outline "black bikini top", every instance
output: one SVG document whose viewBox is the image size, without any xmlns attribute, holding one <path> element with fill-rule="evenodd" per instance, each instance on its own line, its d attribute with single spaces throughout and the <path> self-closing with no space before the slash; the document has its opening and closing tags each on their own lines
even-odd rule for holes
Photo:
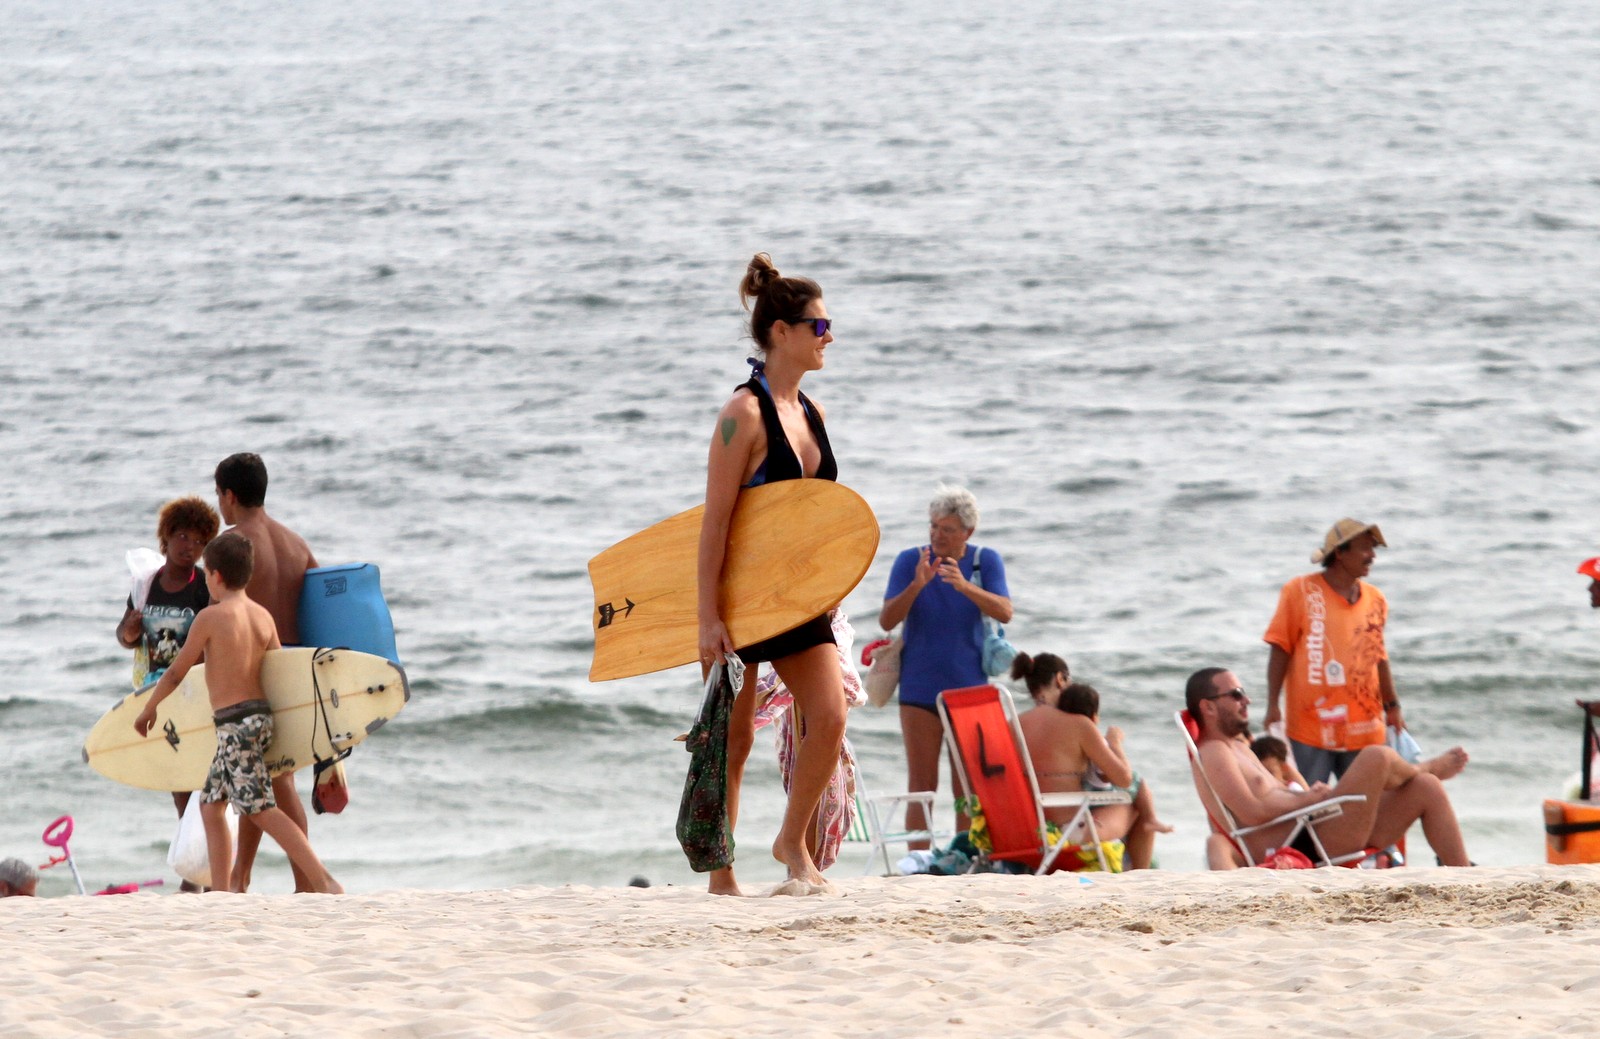
<svg viewBox="0 0 1600 1039">
<path fill-rule="evenodd" d="M 752 359 L 753 374 L 740 388 L 749 389 L 757 400 L 767 437 L 767 454 L 745 486 L 750 487 L 785 480 L 806 478 L 802 466 L 783 429 L 761 363 Z M 809 426 L 820 447 L 820 461 L 813 478 L 837 481 L 837 466 L 822 419 L 814 405 L 802 391 L 799 398 Z"/>
</svg>

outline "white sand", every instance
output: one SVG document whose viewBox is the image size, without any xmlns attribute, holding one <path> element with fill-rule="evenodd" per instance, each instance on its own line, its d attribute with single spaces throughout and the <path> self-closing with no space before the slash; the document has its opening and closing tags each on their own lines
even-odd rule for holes
<svg viewBox="0 0 1600 1039">
<path fill-rule="evenodd" d="M 1072 876 L 838 880 L 839 897 L 718 899 L 690 889 L 521 889 L 460 894 L 407 891 L 362 896 L 132 896 L 0 901 L 0 1034 L 7 1037 L 158 1036 L 614 1036 L 996 1036 L 1046 1033 L 1064 1036 L 1591 1036 L 1600 1030 L 1600 871 L 1600 866 L 1503 869 L 1132 874 L 1081 885 Z"/>
</svg>

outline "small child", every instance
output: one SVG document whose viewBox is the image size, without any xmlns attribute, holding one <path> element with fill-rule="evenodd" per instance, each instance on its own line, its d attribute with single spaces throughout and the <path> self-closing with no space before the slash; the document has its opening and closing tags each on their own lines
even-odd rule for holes
<svg viewBox="0 0 1600 1039">
<path fill-rule="evenodd" d="M 1289 749 L 1284 741 L 1270 735 L 1264 735 L 1257 738 L 1250 744 L 1250 748 L 1268 771 L 1281 782 L 1285 783 L 1291 791 L 1301 792 L 1309 788 L 1303 777 L 1289 760 Z"/>
<path fill-rule="evenodd" d="M 310 877 L 317 892 L 344 893 L 315 854 L 305 834 L 275 805 L 265 756 L 273 734 L 272 712 L 260 685 L 261 662 L 267 652 L 280 647 L 273 619 L 265 608 L 251 600 L 245 591 L 253 569 L 253 548 L 247 537 L 230 530 L 211 541 L 204 550 L 206 580 L 213 603 L 196 616 L 180 652 L 160 680 L 133 726 L 146 737 L 155 723 L 158 705 L 178 687 L 190 668 L 204 656 L 208 689 L 216 726 L 217 750 L 202 793 L 201 809 L 214 885 L 232 876 L 232 855 L 224 813 L 228 801 L 278 842 L 294 864 Z"/>
<path fill-rule="evenodd" d="M 1129 854 L 1129 869 L 1149 868 L 1152 860 L 1155 835 L 1172 832 L 1174 827 L 1161 821 L 1156 813 L 1151 786 L 1129 765 L 1132 781 L 1128 788 L 1119 788 L 1111 784 L 1093 761 L 1089 761 L 1082 779 L 1082 788 L 1089 791 L 1121 789 L 1132 797 L 1131 819 L 1126 828 L 1124 842 Z M 1056 705 L 1062 712 L 1086 717 L 1098 728 L 1100 698 L 1097 689 L 1084 683 L 1070 682 L 1060 692 Z M 1123 731 L 1112 725 L 1105 730 L 1106 743 L 1115 756 L 1128 763 L 1123 746 Z M 1130 813 L 1127 806 L 1113 805 L 1091 809 L 1099 826 L 1101 819 L 1121 821 Z"/>
</svg>

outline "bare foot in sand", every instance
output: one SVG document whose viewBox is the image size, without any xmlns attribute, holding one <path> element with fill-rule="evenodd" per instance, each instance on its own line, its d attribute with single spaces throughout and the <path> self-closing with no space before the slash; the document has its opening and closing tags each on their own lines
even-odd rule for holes
<svg viewBox="0 0 1600 1039">
<path fill-rule="evenodd" d="M 773 857 L 787 867 L 789 881 L 798 881 L 812 887 L 819 887 L 825 885 L 826 881 L 817 869 L 803 841 L 790 845 L 785 845 L 781 832 L 778 840 L 774 844 L 772 850 Z"/>
<path fill-rule="evenodd" d="M 337 895 L 343 895 L 345 891 L 341 884 L 334 879 L 331 875 L 328 875 L 325 880 L 319 893 Z"/>
<path fill-rule="evenodd" d="M 739 897 L 743 895 L 736 881 L 732 867 L 710 871 L 708 879 L 708 890 L 710 894 Z"/>
<path fill-rule="evenodd" d="M 1461 773 L 1470 759 L 1464 748 L 1458 746 L 1418 764 L 1420 769 L 1434 775 L 1441 780 L 1448 780 Z"/>
<path fill-rule="evenodd" d="M 776 886 L 770 893 L 770 897 L 793 896 L 799 897 L 816 896 L 835 896 L 839 894 L 838 890 L 830 883 L 824 879 L 820 884 L 810 884 L 798 879 L 792 878 Z"/>
<path fill-rule="evenodd" d="M 803 881 L 791 878 L 777 885 L 770 893 L 771 897 L 793 896 L 802 897 L 811 895 L 814 890 L 812 886 Z"/>
</svg>

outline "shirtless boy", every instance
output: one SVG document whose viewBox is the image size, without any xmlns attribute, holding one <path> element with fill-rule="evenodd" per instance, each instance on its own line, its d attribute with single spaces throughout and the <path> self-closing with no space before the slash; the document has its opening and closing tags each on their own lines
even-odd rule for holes
<svg viewBox="0 0 1600 1039">
<path fill-rule="evenodd" d="M 215 469 L 214 478 L 222 520 L 251 541 L 256 560 L 245 592 L 269 613 L 282 645 L 299 645 L 298 606 L 306 571 L 318 565 L 305 540 L 266 513 L 264 502 L 268 479 L 265 464 L 257 453 L 238 453 L 225 458 Z M 283 773 L 273 779 L 273 796 L 284 812 L 302 832 L 308 833 L 307 817 L 291 773 Z M 236 890 L 247 890 L 260 837 L 260 831 L 241 820 L 238 869 L 232 881 Z M 296 867 L 294 871 L 296 891 L 311 890 L 306 879 Z"/>
<path fill-rule="evenodd" d="M 1410 764 L 1385 745 L 1366 746 L 1356 754 L 1335 787 L 1319 781 L 1299 793 L 1274 776 L 1237 736 L 1248 729 L 1249 699 L 1234 673 L 1222 668 L 1204 668 L 1190 677 L 1186 690 L 1186 706 L 1199 727 L 1200 765 L 1218 797 L 1241 826 L 1253 826 L 1338 795 L 1359 794 L 1366 800 L 1344 804 L 1342 815 L 1318 824 L 1318 833 L 1329 854 L 1336 857 L 1368 847 L 1384 848 L 1401 840 L 1412 823 L 1420 820 L 1426 837 L 1443 866 L 1470 866 L 1460 829 L 1440 775 L 1428 767 Z M 1247 836 L 1252 856 L 1257 862 L 1287 837 L 1292 824 L 1287 822 Z M 1222 816 L 1202 785 L 1201 798 L 1214 818 Z M 1217 861 L 1212 843 L 1207 844 L 1212 868 L 1227 868 Z M 1435 762 L 1436 769 L 1449 770 L 1451 762 Z"/>
<path fill-rule="evenodd" d="M 234 530 L 218 536 L 205 548 L 206 579 L 213 603 L 196 616 L 185 644 L 158 684 L 133 726 L 144 737 L 154 727 L 158 705 L 176 689 L 192 666 L 205 656 L 211 705 L 216 725 L 217 751 L 202 792 L 202 810 L 212 878 L 231 877 L 232 857 L 224 815 L 229 800 L 242 816 L 273 837 L 311 884 L 311 890 L 326 893 L 344 892 L 315 854 L 303 832 L 275 804 L 265 756 L 272 737 L 273 719 L 259 680 L 264 654 L 280 645 L 271 616 L 246 593 L 254 556 L 250 541 Z"/>
</svg>

